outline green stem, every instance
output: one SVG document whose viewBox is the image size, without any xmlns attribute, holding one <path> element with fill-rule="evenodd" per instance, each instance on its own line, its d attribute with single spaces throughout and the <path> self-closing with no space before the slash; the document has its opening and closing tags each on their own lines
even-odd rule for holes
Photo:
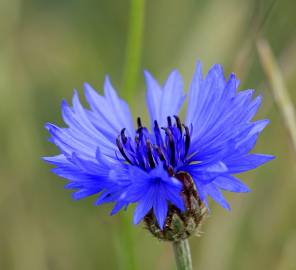
<svg viewBox="0 0 296 270">
<path fill-rule="evenodd" d="M 179 270 L 192 270 L 192 265 L 190 249 L 189 243 L 187 239 L 186 240 L 176 241 L 178 242 L 173 242 L 173 246 L 177 268 Z"/>
<path fill-rule="evenodd" d="M 127 41 L 126 54 L 124 70 L 123 79 L 123 83 L 124 95 L 125 99 L 129 102 L 133 101 L 134 94 L 137 86 L 140 68 L 142 51 L 142 41 L 144 25 L 145 5 L 145 0 L 131 0 L 130 6 L 129 23 L 129 27 Z"/>
<path fill-rule="evenodd" d="M 129 26 L 127 40 L 125 62 L 123 73 L 123 97 L 131 104 L 135 102 L 134 95 L 138 81 L 141 60 L 142 48 L 142 41 L 144 21 L 144 16 L 145 0 L 131 0 L 130 4 L 129 19 Z M 135 252 L 134 249 L 134 235 L 131 224 L 132 217 L 129 210 L 124 215 L 122 222 L 122 229 L 120 233 L 120 251 L 119 258 L 121 262 L 120 267 L 125 270 L 133 270 L 137 269 Z"/>
<path fill-rule="evenodd" d="M 275 57 L 269 44 L 266 40 L 262 39 L 258 39 L 257 43 L 257 47 L 263 69 L 270 84 L 274 97 L 276 103 L 282 116 L 285 125 L 289 135 L 292 143 L 292 147 L 294 147 L 294 154 L 296 154 L 296 111 L 293 104 L 290 94 L 287 88 L 280 69 Z"/>
<path fill-rule="evenodd" d="M 132 216 L 130 213 L 130 211 L 126 211 L 124 214 L 122 221 L 122 234 L 120 238 L 121 238 L 121 261 L 122 263 L 121 268 L 125 270 L 133 270 L 137 269 L 137 268 L 134 244 L 134 236 L 131 219 L 132 221 Z"/>
</svg>

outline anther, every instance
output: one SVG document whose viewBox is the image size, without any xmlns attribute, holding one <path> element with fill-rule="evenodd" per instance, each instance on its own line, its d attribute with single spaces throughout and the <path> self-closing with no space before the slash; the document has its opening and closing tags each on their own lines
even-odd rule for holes
<svg viewBox="0 0 296 270">
<path fill-rule="evenodd" d="M 172 176 L 174 175 L 174 170 L 172 166 L 169 166 L 167 170 L 169 175 Z"/>
<path fill-rule="evenodd" d="M 132 164 L 132 163 L 126 154 L 122 145 L 120 141 L 120 136 L 118 136 L 116 140 L 116 143 L 119 150 L 122 155 L 126 160 L 128 162 L 131 164 Z"/>
<path fill-rule="evenodd" d="M 181 136 L 182 134 L 182 125 L 180 119 L 177 115 L 174 115 L 174 117 L 176 121 L 177 128 L 179 129 Z"/>
<path fill-rule="evenodd" d="M 138 116 L 137 121 L 138 129 L 142 128 L 142 124 L 140 116 L 139 118 Z"/>
<path fill-rule="evenodd" d="M 159 146 L 156 146 L 155 148 L 159 157 L 161 161 L 166 161 L 165 157 L 162 151 Z"/>
<path fill-rule="evenodd" d="M 126 130 L 124 127 L 121 131 L 121 138 L 123 143 L 126 144 L 127 140 L 127 138 L 125 134 L 125 130 Z"/>
<path fill-rule="evenodd" d="M 154 128 L 158 130 L 159 130 L 159 126 L 157 120 L 154 120 Z"/>
<path fill-rule="evenodd" d="M 143 128 L 142 124 L 141 119 L 139 116 L 137 119 L 138 130 L 137 128 L 137 133 L 141 136 L 143 132 Z"/>
<path fill-rule="evenodd" d="M 183 124 L 183 126 L 185 129 L 185 157 L 187 154 L 189 149 L 190 143 L 190 135 L 189 128 Z"/>
<path fill-rule="evenodd" d="M 169 116 L 167 117 L 168 127 L 171 127 L 172 125 L 171 117 Z"/>
<path fill-rule="evenodd" d="M 138 133 L 135 137 L 135 141 L 138 146 L 139 144 L 139 137 Z"/>
<path fill-rule="evenodd" d="M 170 160 L 170 162 L 174 167 L 175 163 L 175 148 L 174 139 L 172 133 L 168 128 L 164 128 L 162 127 L 163 131 L 164 129 L 167 136 L 168 136 L 170 149 L 171 151 Z"/>
<path fill-rule="evenodd" d="M 156 140 L 156 144 L 160 147 L 164 147 L 163 142 L 163 141 L 160 129 L 157 121 L 155 119 L 154 124 L 154 132 Z"/>
<path fill-rule="evenodd" d="M 149 164 L 151 168 L 155 168 L 155 163 L 152 152 L 151 144 L 149 140 L 147 140 L 146 143 L 147 149 L 147 153 Z"/>
</svg>

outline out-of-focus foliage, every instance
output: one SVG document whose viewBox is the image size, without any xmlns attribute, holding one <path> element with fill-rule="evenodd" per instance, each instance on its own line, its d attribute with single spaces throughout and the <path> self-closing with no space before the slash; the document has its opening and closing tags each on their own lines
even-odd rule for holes
<svg viewBox="0 0 296 270">
<path fill-rule="evenodd" d="M 110 205 L 98 208 L 93 206 L 94 198 L 73 202 L 69 192 L 63 189 L 64 182 L 49 172 L 49 167 L 40 160 L 41 156 L 57 153 L 56 149 L 46 141 L 48 135 L 42 126 L 47 121 L 61 123 L 60 106 L 62 98 L 70 99 L 75 87 L 81 90 L 83 82 L 87 81 L 100 89 L 105 73 L 110 74 L 122 97 L 127 95 L 119 89 L 122 85 L 128 27 L 129 1 L 89 1 L 1 0 L 0 5 L 0 214 L 0 269 L 32 270 L 55 269 L 124 269 L 122 246 L 122 213 L 116 217 L 109 217 Z M 241 78 L 241 89 L 254 88 L 265 97 L 259 118 L 266 117 L 271 118 L 271 124 L 263 133 L 256 148 L 258 152 L 276 154 L 277 159 L 254 172 L 245 174 L 242 178 L 251 186 L 252 192 L 243 196 L 227 195 L 234 209 L 229 213 L 213 204 L 212 215 L 205 223 L 203 236 L 191 239 L 193 262 L 196 269 L 230 270 L 241 269 L 267 269 L 284 270 L 295 269 L 296 235 L 296 165 L 285 128 L 274 102 L 256 53 L 256 37 L 261 36 L 267 39 L 275 53 L 293 102 L 296 105 L 296 18 L 295 14 L 296 4 L 294 0 L 248 0 L 221 0 L 197 1 L 160 0 L 147 2 L 145 12 L 145 26 L 141 67 L 149 69 L 158 79 L 163 80 L 171 69 L 177 67 L 183 74 L 187 87 L 197 59 L 201 60 L 206 68 L 217 62 L 223 65 L 227 74 L 234 70 Z M 139 226 L 133 228 L 135 247 L 135 255 L 139 269 L 174 269 L 173 255 L 169 244 L 157 241 Z M 144 81 L 141 76 L 131 106 L 135 116 L 144 114 Z"/>
</svg>

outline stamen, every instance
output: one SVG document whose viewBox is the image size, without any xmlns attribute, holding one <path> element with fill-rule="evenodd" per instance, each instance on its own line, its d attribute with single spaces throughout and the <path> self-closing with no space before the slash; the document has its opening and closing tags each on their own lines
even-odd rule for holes
<svg viewBox="0 0 296 270">
<path fill-rule="evenodd" d="M 116 140 L 116 143 L 119 150 L 122 155 L 126 160 L 128 163 L 132 164 L 132 163 L 126 154 L 122 145 L 120 141 L 120 136 L 118 136 Z"/>
<path fill-rule="evenodd" d="M 137 121 L 138 128 L 136 132 L 140 135 L 140 138 L 142 138 L 143 130 L 142 121 L 141 123 L 141 118 L 139 117 L 138 116 Z"/>
<path fill-rule="evenodd" d="M 125 130 L 126 130 L 124 127 L 121 131 L 121 138 L 123 143 L 126 144 L 127 140 L 127 138 L 125 134 Z"/>
<path fill-rule="evenodd" d="M 135 137 L 135 141 L 138 146 L 139 143 L 139 137 L 138 133 Z"/>
<path fill-rule="evenodd" d="M 138 133 L 135 137 L 136 148 L 136 152 L 137 158 L 135 159 L 139 162 L 137 163 L 140 163 L 142 167 L 146 168 L 145 162 L 142 156 L 141 148 L 140 143 L 141 143 L 140 140 Z"/>
<path fill-rule="evenodd" d="M 166 161 L 165 157 L 162 151 L 159 146 L 156 146 L 155 148 L 159 157 L 161 161 Z"/>
<path fill-rule="evenodd" d="M 149 164 L 151 168 L 155 168 L 155 163 L 152 152 L 151 144 L 149 140 L 147 140 L 146 143 L 147 149 L 147 153 Z"/>
<path fill-rule="evenodd" d="M 176 119 L 176 124 L 179 130 L 181 135 L 182 135 L 182 125 L 180 119 L 177 115 L 174 115 L 175 121 Z"/>
<path fill-rule="evenodd" d="M 171 151 L 170 160 L 170 162 L 174 167 L 175 163 L 175 148 L 174 139 L 172 133 L 168 128 L 164 128 L 162 127 L 163 131 L 164 129 L 167 136 L 168 136 L 170 149 Z"/>
<path fill-rule="evenodd" d="M 154 124 L 154 132 L 156 139 L 156 143 L 159 147 L 163 148 L 163 141 L 160 130 L 159 126 L 157 121 L 155 119 Z"/>
<path fill-rule="evenodd" d="M 189 128 L 183 124 L 183 126 L 185 129 L 185 152 L 184 156 L 186 156 L 188 152 L 190 144 L 190 135 Z"/>
<path fill-rule="evenodd" d="M 174 170 L 172 166 L 169 166 L 167 170 L 168 170 L 169 175 L 172 176 L 174 175 Z"/>
<path fill-rule="evenodd" d="M 172 125 L 171 117 L 169 116 L 167 117 L 168 127 L 171 127 Z"/>
<path fill-rule="evenodd" d="M 137 121 L 138 129 L 142 128 L 142 124 L 140 116 L 139 118 L 138 116 Z"/>
<path fill-rule="evenodd" d="M 119 151 L 126 162 L 132 165 L 138 166 L 144 170 L 150 170 L 156 167 L 158 163 L 163 163 L 164 169 L 172 176 L 175 174 L 174 169 L 175 166 L 186 162 L 186 155 L 188 154 L 191 141 L 189 128 L 183 124 L 177 115 L 173 115 L 173 117 L 169 116 L 167 118 L 167 127 L 160 127 L 156 119 L 154 122 L 154 127 L 152 132 L 150 133 L 146 127 L 142 125 L 141 117 L 137 117 L 137 127 L 136 134 L 133 141 L 126 133 L 126 128 L 123 128 L 116 140 L 116 143 Z M 161 131 L 162 128 L 164 132 Z"/>
</svg>

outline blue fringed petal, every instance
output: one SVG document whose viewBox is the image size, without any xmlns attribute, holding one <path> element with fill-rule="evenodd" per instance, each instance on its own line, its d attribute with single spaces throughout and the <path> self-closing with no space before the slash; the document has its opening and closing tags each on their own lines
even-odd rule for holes
<svg viewBox="0 0 296 270">
<path fill-rule="evenodd" d="M 180 109 L 185 99 L 185 95 L 183 91 L 183 84 L 182 79 L 179 73 L 175 69 L 169 76 L 163 87 L 161 88 L 149 72 L 147 71 L 144 73 L 146 81 L 147 87 L 147 92 L 146 96 L 147 100 L 147 105 L 150 116 L 151 122 L 151 128 L 153 128 L 155 119 L 157 120 L 160 126 L 165 126 L 168 116 L 178 115 Z"/>
<path fill-rule="evenodd" d="M 141 170 L 136 167 L 129 167 L 129 178 L 131 181 L 130 185 L 125 188 L 125 196 L 123 200 L 127 199 L 131 202 L 138 202 L 138 206 L 136 208 L 134 216 L 134 221 L 136 225 L 152 208 L 160 227 L 164 226 L 164 222 L 167 215 L 168 205 L 169 202 L 173 204 L 177 207 L 182 211 L 184 210 L 184 203 L 182 199 L 180 194 L 182 187 L 181 181 L 169 176 L 162 166 L 159 166 L 153 170 L 149 174 L 145 173 Z"/>
<path fill-rule="evenodd" d="M 209 183 L 211 184 L 204 185 L 203 189 L 207 196 L 209 196 L 220 205 L 227 210 L 230 211 L 231 209 L 229 204 L 224 197 L 222 193 L 214 183 Z"/>
<path fill-rule="evenodd" d="M 220 176 L 215 179 L 213 183 L 218 187 L 224 190 L 232 192 L 236 192 L 241 193 L 250 192 L 250 189 L 242 182 L 234 177 L 230 175 L 226 175 L 224 176 Z"/>
</svg>

